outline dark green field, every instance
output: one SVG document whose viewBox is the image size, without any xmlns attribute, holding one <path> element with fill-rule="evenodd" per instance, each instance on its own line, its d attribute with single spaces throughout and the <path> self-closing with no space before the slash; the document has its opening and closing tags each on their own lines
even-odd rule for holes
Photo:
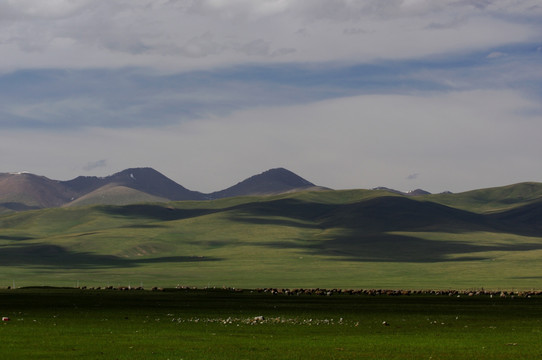
<svg viewBox="0 0 542 360">
<path fill-rule="evenodd" d="M 422 295 L 396 296 L 339 295 L 327 296 L 306 295 L 298 296 L 274 295 L 249 291 L 238 292 L 223 290 L 172 290 L 163 292 L 61 289 L 41 289 L 0 290 L 0 314 L 11 319 L 0 324 L 0 359 L 98 359 L 361 359 L 539 359 L 542 355 L 542 297 L 511 297 Z"/>
</svg>

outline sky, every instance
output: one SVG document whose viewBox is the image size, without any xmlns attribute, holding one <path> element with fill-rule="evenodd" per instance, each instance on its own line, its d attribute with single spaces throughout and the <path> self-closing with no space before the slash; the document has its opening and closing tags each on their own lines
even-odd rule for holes
<svg viewBox="0 0 542 360">
<path fill-rule="evenodd" d="M 132 167 L 152 167 L 190 190 L 209 192 L 220 190 L 268 169 L 283 167 L 318 185 L 339 189 L 386 187 L 406 191 L 421 188 L 434 193 L 445 191 L 457 192 L 527 181 L 542 181 L 542 3 L 538 0 L 71 0 L 0 0 L 0 173 L 25 171 L 64 181 L 80 175 L 105 176 Z"/>
</svg>

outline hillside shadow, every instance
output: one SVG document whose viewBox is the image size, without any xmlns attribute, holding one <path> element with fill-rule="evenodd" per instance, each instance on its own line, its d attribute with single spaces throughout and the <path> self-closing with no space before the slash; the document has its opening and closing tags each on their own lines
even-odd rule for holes
<svg viewBox="0 0 542 360">
<path fill-rule="evenodd" d="M 198 217 L 220 212 L 229 214 L 230 220 L 258 225 L 290 226 L 319 229 L 339 228 L 376 233 L 384 233 L 400 231 L 415 231 L 461 233 L 469 233 L 475 231 L 486 231 L 528 236 L 542 236 L 542 203 L 520 207 L 503 213 L 487 215 L 471 212 L 428 201 L 421 201 L 401 196 L 381 196 L 345 204 L 333 204 L 309 202 L 292 198 L 251 202 L 218 209 L 179 209 L 162 205 L 142 204 L 119 206 L 101 206 L 101 211 L 109 216 L 122 217 L 140 220 L 172 221 Z M 130 227 L 154 227 L 160 225 L 137 224 Z"/>
<path fill-rule="evenodd" d="M 295 249 L 307 255 L 316 255 L 329 257 L 333 260 L 342 261 L 377 262 L 402 262 L 425 263 L 462 261 L 485 260 L 492 259 L 489 257 L 475 254 L 493 251 L 521 251 L 542 250 L 542 244 L 536 244 L 530 243 L 494 245 L 486 246 L 463 242 L 421 239 L 414 237 L 391 234 L 367 234 L 362 236 L 339 236 L 326 240 L 315 240 L 311 241 L 299 240 L 284 242 L 270 242 L 258 243 L 254 245 L 279 249 Z"/>
<path fill-rule="evenodd" d="M 440 204 L 419 201 L 397 196 L 382 196 L 377 198 L 346 204 L 326 204 L 306 202 L 298 199 L 282 199 L 268 202 L 243 204 L 228 210 L 233 210 L 230 220 L 260 224 L 283 225 L 287 226 L 301 222 L 309 223 L 306 227 L 326 229 L 333 228 L 363 229 L 364 231 L 377 232 L 403 231 L 415 229 L 423 229 L 438 228 L 440 232 L 443 228 L 452 229 L 458 232 L 493 228 L 491 220 L 482 215 L 448 207 Z"/>
<path fill-rule="evenodd" d="M 50 267 L 66 269 L 89 269 L 106 268 L 129 267 L 135 267 L 151 263 L 174 263 L 197 262 L 222 261 L 221 258 L 193 256 L 171 256 L 151 258 L 129 259 L 111 255 L 102 255 L 85 252 L 73 252 L 56 245 L 37 244 L 35 245 L 14 245 L 0 247 L 0 266 L 24 266 L 41 267 L 45 268 Z"/>
<path fill-rule="evenodd" d="M 33 239 L 33 237 L 25 236 L 14 236 L 4 235 L 0 235 L 0 240 L 18 241 L 22 241 L 29 240 Z"/>
<path fill-rule="evenodd" d="M 262 221 L 267 217 L 274 217 L 289 218 L 305 222 L 314 222 L 325 216 L 336 209 L 338 205 L 323 204 L 319 203 L 307 202 L 295 199 L 280 199 L 272 201 L 249 203 L 239 205 L 226 209 L 233 212 L 232 220 L 236 219 L 249 221 Z M 278 219 L 278 224 L 285 220 Z"/>
<path fill-rule="evenodd" d="M 492 245 L 479 245 L 474 242 L 468 242 L 436 240 L 429 240 L 408 236 L 392 234 L 379 234 L 350 237 L 347 232 L 345 235 L 322 241 L 319 247 L 308 251 L 318 255 L 331 256 L 337 260 L 360 261 L 389 262 L 409 262 L 424 263 L 482 260 L 488 260 L 492 258 L 486 255 L 479 255 L 482 253 L 496 251 L 529 251 L 542 249 L 542 244 L 525 243 Z"/>
<path fill-rule="evenodd" d="M 227 241 L 211 240 L 203 240 L 191 241 L 187 241 L 186 244 L 192 245 L 200 247 L 205 247 L 207 250 L 212 249 L 216 249 L 233 246 L 240 245 L 244 245 L 248 244 L 248 243 L 235 240 L 232 239 Z"/>
<path fill-rule="evenodd" d="M 132 263 L 140 264 L 159 263 L 164 263 L 195 262 L 209 262 L 220 261 L 223 259 L 214 257 L 194 256 L 168 256 L 164 257 L 152 258 L 148 258 L 133 260 L 134 259 L 128 260 L 123 261 L 128 261 Z"/>
<path fill-rule="evenodd" d="M 121 228 L 125 228 L 130 229 L 130 228 L 135 229 L 150 229 L 163 228 L 164 226 L 157 224 L 133 224 L 131 225 L 124 226 Z"/>
<path fill-rule="evenodd" d="M 263 242 L 255 245 L 274 248 L 295 249 L 310 255 L 327 256 L 337 260 L 376 262 L 415 262 L 419 263 L 459 261 L 486 260 L 490 257 L 476 254 L 493 251 L 519 251 L 542 250 L 542 244 L 528 243 L 481 245 L 476 244 L 476 238 L 471 242 L 467 242 L 423 239 L 410 236 L 389 234 L 398 231 L 442 232 L 462 234 L 474 233 L 483 231 L 519 235 L 542 235 L 537 227 L 541 220 L 527 211 L 521 212 L 522 221 L 514 221 L 513 214 L 507 216 L 483 215 L 457 209 L 434 203 L 393 196 L 385 196 L 350 204 L 317 204 L 316 209 L 311 209 L 313 204 L 293 199 L 281 199 L 270 204 L 264 203 L 252 207 L 246 206 L 231 215 L 231 220 L 259 225 L 295 226 L 300 224 L 296 221 L 311 222 L 315 225 L 305 224 L 301 226 L 316 229 L 333 229 L 341 232 L 332 238 L 307 241 L 301 239 L 284 242 Z"/>
<path fill-rule="evenodd" d="M 178 209 L 170 207 L 165 207 L 160 205 L 144 204 L 135 204 L 137 205 L 114 206 L 108 206 L 101 209 L 102 212 L 110 216 L 125 217 L 135 219 L 149 219 L 163 221 L 171 221 L 191 218 L 211 214 L 217 211 L 213 209 Z"/>
<path fill-rule="evenodd" d="M 0 207 L 3 207 L 10 210 L 20 212 L 20 211 L 24 211 L 40 209 L 40 207 L 38 206 L 30 206 L 23 203 L 11 202 L 3 202 L 5 203 L 0 203 Z"/>
<path fill-rule="evenodd" d="M 510 227 L 517 229 L 517 233 L 521 233 L 527 236 L 542 236 L 542 199 L 531 203 L 502 212 L 488 215 L 489 218 L 505 229 Z"/>
</svg>

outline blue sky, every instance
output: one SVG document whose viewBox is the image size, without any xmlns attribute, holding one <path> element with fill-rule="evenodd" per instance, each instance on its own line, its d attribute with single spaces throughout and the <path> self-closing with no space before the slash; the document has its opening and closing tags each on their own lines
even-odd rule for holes
<svg viewBox="0 0 542 360">
<path fill-rule="evenodd" d="M 285 167 L 315 183 L 337 189 L 387 186 L 406 191 L 420 187 L 433 192 L 460 191 L 525 181 L 542 181 L 542 167 L 538 166 L 542 147 L 539 136 L 542 132 L 542 4 L 535 0 L 310 0 L 197 0 L 53 0 L 6 0 L 0 7 L 0 172 L 28 171 L 56 179 L 69 179 L 79 175 L 108 175 L 128 167 L 151 166 L 192 190 L 209 192 L 225 188 L 247 177 L 273 167 Z"/>
</svg>

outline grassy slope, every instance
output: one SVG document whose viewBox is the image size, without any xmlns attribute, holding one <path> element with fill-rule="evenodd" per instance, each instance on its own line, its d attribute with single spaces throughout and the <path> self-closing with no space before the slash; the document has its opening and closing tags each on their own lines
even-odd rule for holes
<svg viewBox="0 0 542 360">
<path fill-rule="evenodd" d="M 81 207 L 23 212 L 0 217 L 0 262 L 2 266 L 0 284 L 11 285 L 15 279 L 17 286 L 35 284 L 74 285 L 77 281 L 90 285 L 143 285 L 173 286 L 177 284 L 248 287 L 271 286 L 291 287 L 482 288 L 540 288 L 542 265 L 538 260 L 542 254 L 542 233 L 530 224 L 519 226 L 505 225 L 491 217 L 429 202 L 430 196 L 417 200 L 377 191 L 353 190 L 298 193 L 271 197 L 243 197 L 204 202 L 180 202 L 165 204 Z M 536 190 L 522 194 L 501 190 L 502 199 L 492 198 L 495 204 L 509 203 L 516 211 L 536 198 Z M 454 201 L 458 208 L 481 210 L 471 195 L 459 194 L 461 199 Z M 527 225 L 534 229 L 529 233 L 523 228 Z"/>
<path fill-rule="evenodd" d="M 122 205 L 134 203 L 151 202 L 165 202 L 167 199 L 145 193 L 128 187 L 115 185 L 107 185 L 85 195 L 65 205 L 66 206 L 82 206 L 102 204 L 118 205 Z"/>
<path fill-rule="evenodd" d="M 440 203 L 445 205 L 480 213 L 501 211 L 542 199 L 542 183 L 532 182 L 525 182 L 506 186 L 475 190 L 456 194 L 438 194 L 430 195 L 423 197 L 428 200 Z"/>
</svg>

